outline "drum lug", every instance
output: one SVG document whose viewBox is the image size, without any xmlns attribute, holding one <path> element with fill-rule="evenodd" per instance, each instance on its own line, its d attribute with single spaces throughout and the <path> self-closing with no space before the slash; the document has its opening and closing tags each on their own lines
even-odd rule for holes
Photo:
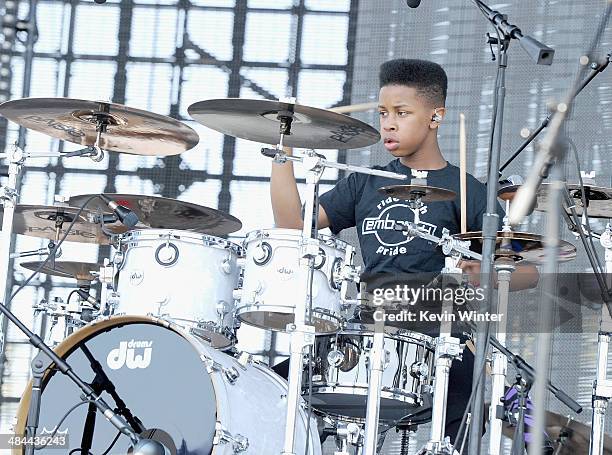
<svg viewBox="0 0 612 455">
<path fill-rule="evenodd" d="M 241 352 L 237 360 L 241 367 L 246 370 L 246 366 L 253 363 L 253 356 L 250 354 L 246 352 Z"/>
<path fill-rule="evenodd" d="M 232 269 L 230 258 L 225 258 L 221 263 L 221 271 L 227 275 L 231 273 Z"/>
<path fill-rule="evenodd" d="M 228 368 L 222 368 L 223 375 L 230 384 L 235 384 L 240 375 L 238 371 L 235 367 L 232 367 Z"/>
<path fill-rule="evenodd" d="M 224 444 L 230 442 L 232 443 L 232 448 L 234 453 L 238 453 L 243 452 L 247 450 L 249 446 L 248 438 L 238 434 L 234 436 L 228 431 L 224 428 L 220 422 L 216 422 L 216 429 L 213 441 L 213 445 Z"/>
</svg>

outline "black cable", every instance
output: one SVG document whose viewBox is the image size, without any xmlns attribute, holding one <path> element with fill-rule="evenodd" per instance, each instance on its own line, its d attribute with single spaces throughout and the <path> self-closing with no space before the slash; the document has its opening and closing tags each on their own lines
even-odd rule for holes
<svg viewBox="0 0 612 455">
<path fill-rule="evenodd" d="M 76 409 L 80 406 L 93 402 L 93 400 L 86 400 L 78 403 L 72 406 L 64 415 L 56 426 L 54 430 L 48 438 L 48 442 L 46 444 L 39 446 L 35 446 L 35 450 L 41 450 L 48 446 L 52 441 L 62 424 L 69 415 Z"/>
<path fill-rule="evenodd" d="M 55 255 L 69 234 L 72 228 L 85 208 L 86 205 L 94 199 L 98 197 L 98 194 L 91 196 L 82 204 L 60 240 L 53 248 L 45 259 L 37 268 L 17 289 L 10 297 L 5 304 L 6 305 L 10 304 L 17 294 L 25 288 L 35 276 L 37 276 L 46 265 L 50 261 L 52 257 L 55 258 Z M 63 207 L 58 207 L 59 211 Z"/>
<path fill-rule="evenodd" d="M 584 184 L 583 179 L 581 173 L 581 168 L 577 148 L 575 144 L 571 138 L 567 137 L 567 140 L 574 154 L 577 170 L 578 178 L 581 190 L 581 196 L 582 208 L 584 216 L 586 220 L 586 226 L 588 234 L 588 238 L 595 258 L 598 270 L 596 273 L 602 274 L 604 269 L 603 268 L 599 257 L 596 249 L 593 243 L 593 237 L 588 216 L 588 205 L 586 199 Z"/>
<path fill-rule="evenodd" d="M 68 296 L 66 305 L 69 306 L 71 300 L 73 295 L 78 293 L 78 290 L 72 290 L 69 294 Z"/>
<path fill-rule="evenodd" d="M 122 434 L 121 431 L 118 431 L 117 435 L 115 437 L 108 448 L 101 454 L 104 455 L 108 455 L 108 454 L 113 447 L 114 446 L 121 435 Z"/>
<path fill-rule="evenodd" d="M 72 455 L 73 453 L 82 452 L 82 449 L 80 448 L 74 448 L 76 449 L 72 449 L 68 454 L 68 455 Z M 88 450 L 88 454 L 90 455 L 94 455 L 93 453 Z"/>
</svg>

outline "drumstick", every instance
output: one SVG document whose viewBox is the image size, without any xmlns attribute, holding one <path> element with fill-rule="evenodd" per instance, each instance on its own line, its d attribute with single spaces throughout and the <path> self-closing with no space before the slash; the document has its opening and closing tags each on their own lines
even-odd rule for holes
<svg viewBox="0 0 612 455">
<path fill-rule="evenodd" d="M 467 232 L 467 218 L 466 220 L 467 204 L 466 185 L 467 177 L 466 173 L 467 161 L 466 153 L 467 154 L 466 132 L 465 125 L 465 114 L 460 112 L 460 132 L 459 136 L 460 144 L 460 201 L 461 223 L 461 233 Z"/>
<path fill-rule="evenodd" d="M 355 112 L 359 112 L 371 110 L 377 108 L 379 102 L 370 102 L 368 103 L 355 104 L 351 105 L 341 106 L 327 109 L 330 111 L 338 113 L 346 114 Z"/>
</svg>

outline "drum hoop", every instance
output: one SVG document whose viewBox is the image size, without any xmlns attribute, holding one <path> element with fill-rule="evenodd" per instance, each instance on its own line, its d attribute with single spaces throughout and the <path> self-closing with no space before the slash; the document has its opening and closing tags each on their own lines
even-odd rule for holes
<svg viewBox="0 0 612 455">
<path fill-rule="evenodd" d="M 267 229 L 260 229 L 248 232 L 245 237 L 243 243 L 245 246 L 254 241 L 265 239 L 278 240 L 295 240 L 301 236 L 301 231 L 297 229 L 275 228 L 271 228 Z M 327 246 L 344 252 L 349 244 L 335 236 L 324 234 L 319 234 L 318 236 L 320 241 Z"/>
<path fill-rule="evenodd" d="M 138 230 L 132 230 L 118 236 L 119 244 L 127 245 L 129 250 L 129 246 L 140 241 L 151 240 L 163 242 L 167 239 L 171 242 L 179 240 L 200 245 L 223 249 L 229 249 L 238 255 L 242 254 L 242 247 L 238 244 L 223 238 L 192 231 L 165 229 L 140 229 Z"/>
<path fill-rule="evenodd" d="M 186 331 L 178 325 L 162 318 L 158 318 L 150 316 L 126 315 L 119 316 L 110 316 L 93 322 L 71 334 L 54 348 L 54 352 L 61 357 L 73 351 L 79 343 L 91 339 L 95 334 L 100 333 L 110 328 L 135 323 L 142 323 L 161 326 L 173 331 L 187 340 L 196 350 L 201 358 L 203 354 L 202 344 L 192 342 L 198 338 Z M 25 431 L 31 396 L 32 379 L 30 379 L 27 384 L 19 404 L 16 416 L 17 420 L 14 427 L 15 434 L 24 435 Z M 213 392 L 215 396 L 215 401 L 217 405 L 217 421 L 221 421 L 219 413 L 223 418 L 227 413 L 227 409 L 220 400 L 217 391 L 219 386 L 218 382 L 220 379 L 218 374 L 210 374 L 211 381 L 213 384 Z M 42 378 L 43 387 L 46 386 L 47 377 L 50 373 L 48 370 Z M 20 455 L 19 449 L 13 449 L 13 455 Z M 60 372 L 55 372 L 55 374 L 63 374 Z M 206 370 L 204 364 L 202 369 Z"/>
<path fill-rule="evenodd" d="M 390 326 L 384 327 L 385 333 L 385 337 L 391 338 L 399 341 L 416 342 L 428 346 L 433 350 L 433 346 L 434 338 L 424 334 L 417 332 Z M 356 336 L 360 335 L 365 336 L 373 336 L 375 332 L 371 326 L 357 323 L 348 323 L 343 329 L 338 332 L 338 335 L 343 335 Z"/>
</svg>

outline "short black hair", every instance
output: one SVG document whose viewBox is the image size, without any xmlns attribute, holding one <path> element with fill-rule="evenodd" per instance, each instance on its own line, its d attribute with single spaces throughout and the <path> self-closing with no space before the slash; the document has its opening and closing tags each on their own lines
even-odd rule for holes
<svg viewBox="0 0 612 455">
<path fill-rule="evenodd" d="M 389 85 L 403 85 L 416 89 L 418 94 L 423 97 L 430 103 L 435 106 L 444 106 L 447 94 L 448 79 L 444 69 L 436 63 L 427 60 L 409 59 L 396 59 L 385 62 L 381 65 L 379 75 L 380 88 Z"/>
</svg>

